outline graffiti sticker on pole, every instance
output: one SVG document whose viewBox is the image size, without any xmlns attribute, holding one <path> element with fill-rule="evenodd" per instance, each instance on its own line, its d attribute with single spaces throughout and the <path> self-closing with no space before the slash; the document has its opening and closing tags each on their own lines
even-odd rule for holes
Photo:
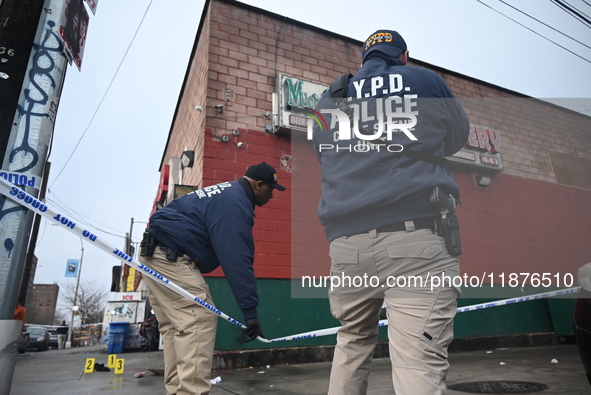
<svg viewBox="0 0 591 395">
<path fill-rule="evenodd" d="M 85 0 L 93 14 L 94 15 L 96 15 L 96 9 L 98 4 L 98 0 Z"/>
<path fill-rule="evenodd" d="M 80 71 L 83 55 L 88 27 L 89 21 L 89 16 L 83 3 L 82 0 L 69 0 L 65 13 L 65 21 L 64 25 L 60 26 L 59 32 L 61 37 L 65 42 L 66 52 L 69 58 L 72 59 Z"/>
</svg>

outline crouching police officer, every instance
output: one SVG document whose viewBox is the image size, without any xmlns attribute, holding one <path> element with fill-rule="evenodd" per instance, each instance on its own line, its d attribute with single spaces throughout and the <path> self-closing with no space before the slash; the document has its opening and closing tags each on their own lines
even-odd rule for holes
<svg viewBox="0 0 591 395">
<path fill-rule="evenodd" d="M 221 265 L 237 302 L 241 309 L 247 326 L 243 331 L 249 341 L 263 335 L 257 315 L 258 298 L 253 266 L 254 256 L 254 241 L 252 233 L 255 206 L 263 206 L 272 198 L 274 189 L 285 191 L 285 187 L 277 183 L 277 173 L 270 164 L 263 162 L 248 168 L 244 177 L 198 190 L 178 198 L 153 214 L 143 240 L 140 262 L 153 269 L 195 296 L 214 306 L 209 289 L 201 273 L 209 273 Z M 160 325 L 159 329 L 164 341 L 165 387 L 168 395 L 208 394 L 211 386 L 210 380 L 217 323 L 217 315 L 145 276 L 149 299 Z"/>
</svg>

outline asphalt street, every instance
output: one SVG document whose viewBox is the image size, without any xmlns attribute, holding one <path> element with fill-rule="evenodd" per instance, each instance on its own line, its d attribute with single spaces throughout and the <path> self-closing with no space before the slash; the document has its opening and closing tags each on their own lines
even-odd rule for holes
<svg viewBox="0 0 591 395">
<path fill-rule="evenodd" d="M 94 358 L 94 362 L 107 366 L 109 356 L 98 346 L 60 350 L 49 350 L 45 352 L 29 351 L 18 355 L 10 395 L 117 394 L 135 395 L 148 394 L 165 394 L 163 387 L 163 376 L 157 374 L 163 367 L 163 351 L 122 353 L 112 358 L 123 360 L 118 373 L 113 370 L 84 373 L 88 358 Z M 454 353 L 450 354 L 451 367 L 447 382 L 449 388 L 458 385 L 468 389 L 483 391 L 491 387 L 494 392 L 468 392 L 450 389 L 447 394 L 456 395 L 471 393 L 526 393 L 509 391 L 520 391 L 537 385 L 544 389 L 528 393 L 582 395 L 591 395 L 591 391 L 575 344 L 540 347 L 508 348 Z M 286 395 L 304 394 L 313 395 L 327 394 L 330 362 L 270 366 L 255 366 L 245 369 L 213 372 L 212 378 L 220 380 L 212 388 L 211 395 L 263 394 L 272 393 Z M 369 385 L 368 395 L 394 394 L 391 382 L 389 358 L 374 359 Z"/>
</svg>

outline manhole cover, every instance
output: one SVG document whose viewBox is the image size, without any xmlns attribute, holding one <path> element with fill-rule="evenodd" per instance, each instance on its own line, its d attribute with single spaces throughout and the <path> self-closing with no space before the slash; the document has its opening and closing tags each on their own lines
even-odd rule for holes
<svg viewBox="0 0 591 395">
<path fill-rule="evenodd" d="M 516 381 L 483 381 L 479 382 L 474 382 L 462 383 L 449 386 L 449 390 L 479 394 L 525 394 L 543 391 L 549 388 L 547 385 L 539 383 Z"/>
</svg>

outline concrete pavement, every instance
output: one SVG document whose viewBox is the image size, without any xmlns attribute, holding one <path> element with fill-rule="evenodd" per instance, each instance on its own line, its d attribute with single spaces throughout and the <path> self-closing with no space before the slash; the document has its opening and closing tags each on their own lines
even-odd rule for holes
<svg viewBox="0 0 591 395">
<path fill-rule="evenodd" d="M 28 351 L 24 354 L 18 355 L 10 395 L 115 394 L 137 395 L 146 394 L 164 394 L 163 377 L 152 373 L 149 369 L 163 369 L 163 351 L 147 352 L 132 352 L 120 354 L 118 358 L 124 359 L 124 373 L 116 375 L 113 370 L 106 372 L 83 373 L 86 358 L 95 358 L 96 362 L 107 365 L 108 354 L 102 352 L 99 346 L 61 350 L 49 350 L 45 352 Z M 506 383 L 512 381 L 527 381 L 547 386 L 546 390 L 528 393 L 587 395 L 591 393 L 591 387 L 587 381 L 575 344 L 538 347 L 526 347 L 450 353 L 451 368 L 447 382 L 450 387 L 471 382 L 487 382 L 480 385 L 482 391 L 488 388 L 497 388 L 497 392 L 476 392 L 481 393 L 526 393 L 520 392 L 498 392 L 502 386 L 512 386 L 514 391 L 524 389 L 523 385 Z M 272 393 L 287 395 L 297 394 L 318 395 L 327 393 L 330 361 L 304 364 L 268 366 L 253 366 L 252 368 L 214 372 L 212 378 L 220 377 L 221 381 L 212 387 L 211 395 L 265 394 Z M 374 359 L 369 385 L 368 395 L 393 394 L 389 360 L 385 358 Z M 468 393 L 449 389 L 449 395 L 459 395 Z M 146 376 L 138 378 L 133 375 L 144 371 Z"/>
</svg>

